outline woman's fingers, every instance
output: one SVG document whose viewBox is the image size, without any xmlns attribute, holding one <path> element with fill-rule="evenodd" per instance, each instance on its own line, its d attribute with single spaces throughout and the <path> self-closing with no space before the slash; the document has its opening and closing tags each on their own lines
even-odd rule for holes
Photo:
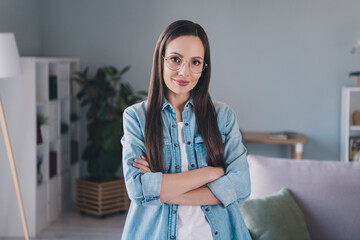
<svg viewBox="0 0 360 240">
<path fill-rule="evenodd" d="M 134 167 L 139 169 L 142 173 L 147 173 L 152 171 L 147 167 L 143 165 L 137 163 L 133 163 L 133 165 Z"/>
<path fill-rule="evenodd" d="M 139 169 L 141 172 L 146 173 L 151 172 L 151 170 L 150 170 L 148 162 L 147 162 L 145 157 L 143 156 L 141 156 L 141 159 L 134 159 L 134 161 L 133 166 Z"/>
<path fill-rule="evenodd" d="M 146 162 L 145 158 L 141 158 L 143 159 L 134 159 L 135 162 L 143 165 L 149 167 L 149 165 L 147 161 Z"/>
</svg>

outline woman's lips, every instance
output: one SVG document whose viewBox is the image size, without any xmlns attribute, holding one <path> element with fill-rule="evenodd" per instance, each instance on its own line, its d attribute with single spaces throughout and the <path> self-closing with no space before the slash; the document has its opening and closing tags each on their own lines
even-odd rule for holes
<svg viewBox="0 0 360 240">
<path fill-rule="evenodd" d="M 175 81 L 178 85 L 183 86 L 185 86 L 189 84 L 190 82 L 191 81 L 179 80 L 174 80 L 174 83 Z"/>
</svg>

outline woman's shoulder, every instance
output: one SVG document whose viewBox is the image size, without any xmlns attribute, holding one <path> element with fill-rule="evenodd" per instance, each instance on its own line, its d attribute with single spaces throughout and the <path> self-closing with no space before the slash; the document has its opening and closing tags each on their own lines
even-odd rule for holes
<svg viewBox="0 0 360 240">
<path fill-rule="evenodd" d="M 217 119 L 220 130 L 222 132 L 225 126 L 231 122 L 233 121 L 237 121 L 237 117 L 235 112 L 228 104 L 218 101 L 213 101 L 214 107 L 217 115 Z"/>
<path fill-rule="evenodd" d="M 145 100 L 138 103 L 132 105 L 128 107 L 124 110 L 124 115 L 129 115 L 133 117 L 134 118 L 144 118 L 146 114 L 147 104 L 147 100 Z"/>
<path fill-rule="evenodd" d="M 213 100 L 214 107 L 217 114 L 220 114 L 232 112 L 232 111 L 231 107 L 227 104 L 223 102 L 215 100 Z"/>
<path fill-rule="evenodd" d="M 147 104 L 147 100 L 145 100 L 140 102 L 139 102 L 127 107 L 124 111 L 127 112 L 132 112 L 130 111 L 137 112 L 141 112 L 145 110 L 146 111 Z"/>
</svg>

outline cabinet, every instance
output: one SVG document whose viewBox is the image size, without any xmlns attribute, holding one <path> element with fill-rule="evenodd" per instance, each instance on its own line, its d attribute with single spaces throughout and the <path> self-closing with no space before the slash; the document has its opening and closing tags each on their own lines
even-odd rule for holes
<svg viewBox="0 0 360 240">
<path fill-rule="evenodd" d="M 61 213 L 75 203 L 75 179 L 79 177 L 80 169 L 79 157 L 80 127 L 78 121 L 71 121 L 80 111 L 80 107 L 75 96 L 80 87 L 75 83 L 71 83 L 71 74 L 79 69 L 79 60 L 75 58 L 57 58 L 21 57 L 22 74 L 13 79 L 0 82 L 0 93 L 2 97 L 15 159 L 15 163 L 18 171 L 19 179 L 30 236 L 34 237 Z M 0 202 L 0 237 L 22 236 L 22 226 L 17 214 L 19 213 L 17 202 L 7 161 L 0 161 L 0 175 L 4 184 L 0 184 L 2 195 Z M 38 138 L 37 117 L 39 113 L 47 119 L 45 124 L 40 129 L 42 142 Z M 5 152 L 3 145 L 0 141 L 0 153 Z"/>
<path fill-rule="evenodd" d="M 360 110 L 360 88 L 356 87 L 343 87 L 341 97 L 342 95 L 341 112 L 341 144 L 340 148 L 341 150 L 341 154 L 340 159 L 343 161 L 349 161 L 350 157 L 350 138 L 360 137 L 360 126 L 353 125 L 352 115 L 355 110 Z"/>
</svg>

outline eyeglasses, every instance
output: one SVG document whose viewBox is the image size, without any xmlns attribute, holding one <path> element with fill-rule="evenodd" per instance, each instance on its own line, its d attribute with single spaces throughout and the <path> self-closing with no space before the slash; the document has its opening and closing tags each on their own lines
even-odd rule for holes
<svg viewBox="0 0 360 240">
<path fill-rule="evenodd" d="M 177 55 L 170 55 L 166 58 L 163 57 L 165 61 L 168 68 L 173 71 L 177 71 L 182 67 L 186 60 L 185 60 L 181 57 Z M 207 65 L 203 59 L 199 58 L 196 58 L 189 61 L 189 65 L 190 71 L 196 74 L 198 74 L 202 72 L 205 68 Z"/>
</svg>

